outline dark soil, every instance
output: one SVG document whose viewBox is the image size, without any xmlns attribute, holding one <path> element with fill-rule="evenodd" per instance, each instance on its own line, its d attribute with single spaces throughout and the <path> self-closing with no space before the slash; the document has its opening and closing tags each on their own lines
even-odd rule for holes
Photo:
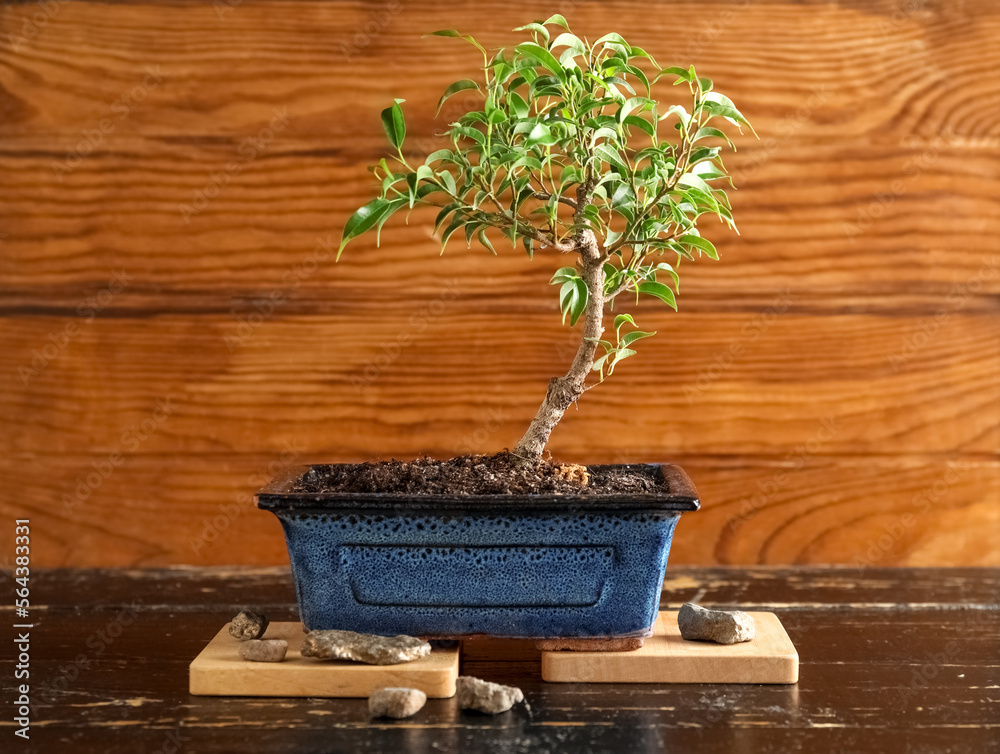
<svg viewBox="0 0 1000 754">
<path fill-rule="evenodd" d="M 564 495 L 632 494 L 667 491 L 657 468 L 643 465 L 621 466 L 611 469 L 589 469 L 583 466 L 542 461 L 527 466 L 505 450 L 493 455 L 469 455 L 442 461 L 426 458 L 409 461 L 396 460 L 316 467 L 298 480 L 290 492 L 297 493 L 402 493 L 414 495 L 450 495 L 454 496 L 547 494 Z"/>
</svg>

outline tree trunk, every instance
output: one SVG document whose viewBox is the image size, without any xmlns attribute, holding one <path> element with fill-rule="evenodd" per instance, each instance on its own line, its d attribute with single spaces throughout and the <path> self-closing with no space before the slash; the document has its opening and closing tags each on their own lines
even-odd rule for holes
<svg viewBox="0 0 1000 754">
<path fill-rule="evenodd" d="M 584 328 L 580 344 L 571 366 L 565 375 L 550 380 L 545 398 L 527 430 L 512 452 L 527 461 L 540 459 L 552 430 L 562 417 L 567 409 L 583 395 L 586 380 L 592 369 L 599 340 L 603 334 L 604 296 L 605 273 L 603 260 L 592 230 L 587 230 L 579 237 L 578 246 L 583 266 L 581 275 L 588 289 L 588 300 L 583 314 Z"/>
</svg>

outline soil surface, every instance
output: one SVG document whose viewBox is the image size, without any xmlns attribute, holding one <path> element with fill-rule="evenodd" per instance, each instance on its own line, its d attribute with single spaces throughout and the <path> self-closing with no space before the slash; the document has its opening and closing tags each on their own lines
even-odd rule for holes
<svg viewBox="0 0 1000 754">
<path fill-rule="evenodd" d="M 666 490 L 658 469 L 649 465 L 621 466 L 614 469 L 592 469 L 574 464 L 563 464 L 543 460 L 527 466 L 508 451 L 490 455 L 468 455 L 444 461 L 426 458 L 409 461 L 395 460 L 317 467 L 300 478 L 289 492 L 298 493 L 402 493 L 416 495 L 449 495 L 453 496 L 547 494 L 586 495 L 647 493 Z"/>
</svg>

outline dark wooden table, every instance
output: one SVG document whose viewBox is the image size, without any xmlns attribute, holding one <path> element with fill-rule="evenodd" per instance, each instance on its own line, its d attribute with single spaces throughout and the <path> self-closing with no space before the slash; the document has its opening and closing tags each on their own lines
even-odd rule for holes
<svg viewBox="0 0 1000 754">
<path fill-rule="evenodd" d="M 422 751 L 503 752 L 531 751 L 606 752 L 944 752 L 966 754 L 1000 751 L 1000 569 L 868 569 L 673 568 L 668 571 L 664 608 L 697 598 L 702 604 L 777 611 L 801 655 L 800 681 L 796 686 L 546 684 L 539 678 L 537 653 L 525 642 L 478 645 L 465 654 L 463 672 L 522 687 L 531 706 L 492 718 L 459 712 L 454 700 L 432 700 L 410 721 L 369 721 L 364 700 L 207 698 L 187 694 L 187 666 L 200 649 L 241 606 L 261 606 L 274 620 L 297 617 L 288 570 L 175 569 L 148 571 L 46 571 L 32 576 L 31 678 L 33 714 L 29 743 L 14 737 L 10 700 L 15 661 L 11 652 L 3 652 L 4 713 L 1 751 L 74 752 L 389 752 Z M 6 630 L 17 620 L 8 604 Z"/>
</svg>

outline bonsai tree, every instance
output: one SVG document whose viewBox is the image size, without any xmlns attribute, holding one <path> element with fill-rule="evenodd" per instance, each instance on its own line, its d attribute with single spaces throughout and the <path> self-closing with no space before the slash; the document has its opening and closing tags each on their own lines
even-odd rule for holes
<svg viewBox="0 0 1000 754">
<path fill-rule="evenodd" d="M 450 148 L 438 149 L 414 166 L 403 150 L 406 128 L 400 98 L 380 115 L 394 154 L 370 169 L 381 182 L 381 195 L 356 211 L 346 224 L 338 256 L 348 242 L 371 229 L 378 232 L 393 213 L 420 205 L 439 206 L 435 227 L 443 248 L 458 230 L 496 255 L 494 241 L 504 237 L 531 257 L 537 249 L 568 255 L 572 261 L 556 271 L 550 282 L 558 286 L 563 322 L 583 322 L 580 344 L 566 374 L 552 379 L 540 408 L 513 453 L 527 461 L 539 459 L 555 425 L 588 388 L 610 376 L 621 361 L 635 354 L 635 342 L 656 334 L 639 329 L 630 313 L 618 313 L 606 337 L 604 316 L 620 295 L 651 296 L 676 310 L 680 263 L 703 256 L 719 259 L 715 246 L 698 231 L 699 219 L 711 215 L 735 230 L 730 204 L 722 185 L 731 184 L 719 152 L 733 143 L 717 125 L 722 121 L 750 126 L 729 98 L 713 90 L 713 82 L 691 68 L 660 68 L 650 54 L 612 32 L 591 43 L 574 35 L 563 16 L 517 28 L 529 38 L 514 47 L 489 52 L 472 37 L 447 29 L 433 35 L 464 39 L 482 54 L 483 66 L 476 79 L 463 79 L 446 87 L 437 108 L 461 91 L 474 106 L 449 125 Z M 688 89 L 684 104 L 660 105 L 651 92 L 663 78 Z"/>
</svg>

